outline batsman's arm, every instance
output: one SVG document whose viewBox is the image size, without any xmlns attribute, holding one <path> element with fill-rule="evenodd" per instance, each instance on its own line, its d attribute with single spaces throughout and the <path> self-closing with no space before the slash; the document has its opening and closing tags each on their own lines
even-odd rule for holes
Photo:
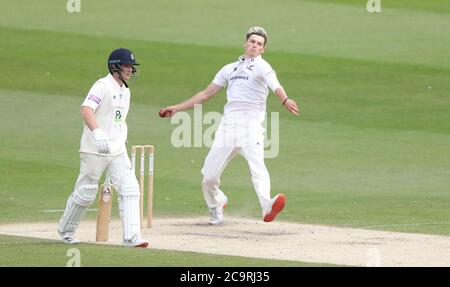
<svg viewBox="0 0 450 287">
<path fill-rule="evenodd" d="M 87 106 L 82 106 L 80 110 L 81 115 L 89 129 L 92 131 L 92 137 L 97 147 L 98 153 L 103 154 L 109 154 L 111 151 L 111 146 L 109 140 L 107 136 L 100 128 L 96 120 L 95 114 L 93 109 Z"/>
<path fill-rule="evenodd" d="M 213 84 L 215 83 L 210 83 L 205 89 L 199 92 L 189 99 L 185 101 L 178 104 L 172 106 L 166 107 L 160 110 L 159 115 L 162 117 L 171 117 L 177 112 L 193 108 L 195 104 L 200 104 L 208 100 L 219 92 L 223 87 L 219 85 Z"/>
<path fill-rule="evenodd" d="M 99 128 L 99 126 L 96 120 L 96 118 L 94 112 L 92 108 L 86 106 L 82 106 L 80 110 L 80 113 L 83 119 L 90 130 L 92 131 L 98 128 Z"/>
<path fill-rule="evenodd" d="M 283 87 L 281 86 L 274 91 L 275 94 L 280 100 L 283 105 L 288 111 L 297 116 L 299 116 L 299 110 L 295 101 L 287 96 L 287 95 Z"/>
</svg>

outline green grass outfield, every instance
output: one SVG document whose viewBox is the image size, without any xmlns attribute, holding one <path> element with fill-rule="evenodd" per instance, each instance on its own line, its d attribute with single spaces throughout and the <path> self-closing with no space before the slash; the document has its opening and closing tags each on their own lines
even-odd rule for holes
<svg viewBox="0 0 450 287">
<path fill-rule="evenodd" d="M 2 4 L 3 15 L 0 19 L 0 70 L 2 77 L 0 88 L 0 139 L 0 223 L 50 221 L 57 222 L 61 214 L 42 211 L 63 208 L 77 177 L 79 168 L 78 148 L 82 129 L 79 107 L 93 81 L 106 74 L 106 59 L 113 48 L 123 46 L 132 49 L 141 65 L 139 78 L 132 87 L 132 104 L 128 118 L 130 144 L 150 143 L 156 145 L 154 216 L 208 216 L 200 189 L 201 169 L 208 148 L 173 148 L 169 138 L 175 126 L 157 116 L 159 108 L 186 99 L 207 85 L 221 66 L 235 60 L 242 52 L 243 35 L 251 25 L 263 25 L 270 35 L 265 57 L 272 64 L 288 94 L 299 104 L 303 116 L 297 118 L 285 112 L 274 95 L 269 94 L 268 111 L 280 112 L 280 152 L 278 157 L 266 161 L 271 177 L 273 194 L 283 191 L 288 197 L 286 209 L 278 218 L 285 221 L 408 232 L 450 235 L 450 81 L 450 5 L 444 1 L 382 1 L 382 13 L 368 14 L 365 1 L 233 1 L 223 3 L 208 1 L 107 1 L 82 1 L 82 13 L 67 13 L 64 1 L 7 1 Z M 226 214 L 259 218 L 260 210 L 245 161 L 237 157 L 223 173 L 222 183 L 231 203 Z M 30 252 L 41 244 L 56 253 L 67 248 L 48 241 L 34 243 L 1 236 L 0 256 L 8 252 L 8 261 L 1 256 L 0 265 L 28 265 L 6 246 L 22 243 Z M 143 256 L 129 264 L 167 266 L 167 256 L 192 258 L 192 266 L 202 261 L 202 256 L 174 252 L 151 251 L 154 262 Z M 119 265 L 121 248 L 86 246 L 88 250 L 111 250 L 111 263 L 92 260 L 90 265 Z M 222 92 L 203 107 L 204 112 L 222 111 L 226 95 Z M 245 259 L 215 256 L 214 265 L 242 265 Z M 266 265 L 271 263 L 252 259 L 248 265 Z M 61 265 L 56 258 L 44 265 Z M 88 213 L 87 218 L 94 219 L 95 213 Z"/>
<path fill-rule="evenodd" d="M 266 260 L 233 256 L 225 256 L 188 252 L 179 252 L 162 250 L 146 249 L 132 249 L 108 245 L 88 244 L 84 243 L 76 246 L 70 246 L 62 244 L 58 241 L 11 236 L 0 235 L 0 249 L 2 256 L 0 266 L 19 267 L 23 266 L 30 267 L 48 266 L 49 267 L 58 267 L 71 266 L 74 258 L 71 248 L 75 248 L 79 251 L 80 266 L 87 267 L 120 267 L 135 266 L 156 267 L 160 266 L 171 267 L 275 267 L 299 267 L 306 266 L 310 267 L 321 266 L 333 266 L 333 265 L 305 263 L 293 261 L 271 260 Z"/>
</svg>

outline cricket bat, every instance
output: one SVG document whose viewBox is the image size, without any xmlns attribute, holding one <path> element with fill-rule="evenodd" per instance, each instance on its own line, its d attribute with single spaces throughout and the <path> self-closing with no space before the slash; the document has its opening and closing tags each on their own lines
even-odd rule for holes
<svg viewBox="0 0 450 287">
<path fill-rule="evenodd" d="M 108 241 L 109 237 L 109 233 L 111 217 L 112 201 L 112 185 L 105 183 L 100 186 L 100 197 L 99 201 L 97 217 L 96 236 L 96 241 Z"/>
</svg>

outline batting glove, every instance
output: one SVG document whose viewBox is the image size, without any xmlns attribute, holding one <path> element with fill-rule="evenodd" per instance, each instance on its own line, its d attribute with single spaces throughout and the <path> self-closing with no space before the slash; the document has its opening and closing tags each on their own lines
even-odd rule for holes
<svg viewBox="0 0 450 287">
<path fill-rule="evenodd" d="M 93 130 L 93 139 L 96 144 L 98 152 L 98 153 L 103 154 L 109 154 L 110 152 L 110 144 L 108 139 L 105 133 L 99 128 L 96 128 L 98 129 Z"/>
</svg>

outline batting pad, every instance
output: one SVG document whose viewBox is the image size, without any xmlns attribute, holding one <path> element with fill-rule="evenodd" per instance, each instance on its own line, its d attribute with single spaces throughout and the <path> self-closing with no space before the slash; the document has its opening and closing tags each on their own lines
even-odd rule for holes
<svg viewBox="0 0 450 287">
<path fill-rule="evenodd" d="M 139 186 L 136 179 L 135 175 L 131 172 L 124 174 L 119 190 L 120 195 L 119 198 L 119 210 L 122 223 L 123 231 L 123 240 L 131 240 L 134 238 L 140 238 L 140 231 L 141 227 L 140 218 L 140 197 Z"/>
<path fill-rule="evenodd" d="M 84 216 L 88 208 L 94 201 L 96 197 L 97 189 L 98 189 L 97 185 L 86 185 L 76 188 L 69 198 L 63 216 L 59 222 L 57 230 L 60 235 L 67 233 L 73 234 L 78 226 L 81 220 Z"/>
</svg>

